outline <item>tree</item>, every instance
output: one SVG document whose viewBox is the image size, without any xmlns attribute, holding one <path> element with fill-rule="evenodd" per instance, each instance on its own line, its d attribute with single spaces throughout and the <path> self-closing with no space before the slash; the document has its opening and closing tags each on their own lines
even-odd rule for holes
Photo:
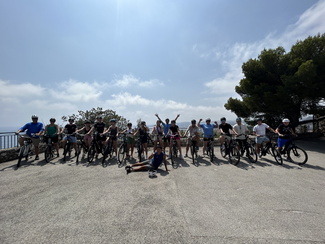
<svg viewBox="0 0 325 244">
<path fill-rule="evenodd" d="M 275 49 L 263 50 L 257 59 L 251 59 L 242 65 L 242 69 L 244 77 L 235 89 L 237 93 L 241 96 L 241 100 L 239 99 L 229 98 L 226 104 L 224 105 L 226 109 L 233 111 L 238 116 L 246 118 L 249 121 L 255 120 L 258 116 L 264 118 L 270 125 L 274 126 L 278 125 L 282 118 L 286 117 L 290 119 L 295 125 L 299 124 L 299 119 L 306 114 L 313 114 L 317 117 L 325 114 L 325 34 L 322 35 L 318 34 L 317 36 L 309 37 L 303 41 L 299 41 L 292 47 L 290 52 L 286 53 L 283 47 L 279 47 Z"/>
<path fill-rule="evenodd" d="M 105 122 L 108 126 L 111 119 L 116 119 L 117 123 L 117 126 L 122 130 L 127 128 L 127 123 L 130 122 L 123 117 L 118 115 L 117 115 L 115 111 L 107 109 L 108 110 L 103 110 L 102 108 L 98 107 L 97 109 L 93 108 L 90 110 L 83 111 L 79 110 L 77 115 L 75 114 L 67 116 L 63 116 L 61 120 L 66 121 L 70 118 L 74 118 L 75 122 L 78 127 L 82 127 L 83 126 L 85 121 L 90 121 L 91 125 L 95 123 L 97 117 L 100 116 L 103 118 L 103 122 Z"/>
</svg>

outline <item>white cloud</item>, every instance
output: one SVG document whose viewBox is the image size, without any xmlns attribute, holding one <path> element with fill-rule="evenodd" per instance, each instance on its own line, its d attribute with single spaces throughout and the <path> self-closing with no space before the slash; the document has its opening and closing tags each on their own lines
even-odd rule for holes
<svg viewBox="0 0 325 244">
<path fill-rule="evenodd" d="M 135 77 L 131 74 L 127 75 L 125 74 L 121 76 L 123 77 L 117 78 L 111 83 L 114 87 L 115 86 L 122 88 L 127 88 L 137 86 L 141 87 L 145 87 L 149 88 L 151 87 L 162 86 L 164 85 L 163 82 L 159 81 L 158 79 L 144 80 L 144 81 L 140 79 Z"/>
<path fill-rule="evenodd" d="M 12 84 L 11 82 L 7 81 L 0 80 L 0 96 L 3 97 L 29 97 L 42 96 L 45 89 L 38 85 L 35 85 L 30 83 L 16 84 Z"/>
<path fill-rule="evenodd" d="M 84 102 L 95 101 L 100 97 L 102 93 L 101 89 L 104 86 L 96 82 L 90 83 L 77 81 L 75 80 L 69 80 L 61 83 L 58 86 L 60 90 L 59 91 L 55 90 L 56 91 L 52 90 L 50 92 L 52 96 L 56 99 L 65 101 L 78 102 Z"/>
</svg>

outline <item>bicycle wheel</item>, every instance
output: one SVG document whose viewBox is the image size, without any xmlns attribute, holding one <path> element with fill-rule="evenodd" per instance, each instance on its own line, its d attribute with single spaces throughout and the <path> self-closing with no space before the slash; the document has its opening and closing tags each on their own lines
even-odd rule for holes
<svg viewBox="0 0 325 244">
<path fill-rule="evenodd" d="M 304 149 L 301 148 L 297 146 L 294 146 L 290 148 L 287 153 L 288 155 L 288 159 L 289 159 L 294 163 L 301 165 L 305 164 L 308 160 L 308 156 Z"/>
<path fill-rule="evenodd" d="M 44 153 L 44 157 L 46 162 L 49 163 L 52 157 L 52 149 L 51 145 L 48 145 Z"/>
<path fill-rule="evenodd" d="M 209 152 L 210 162 L 213 162 L 214 158 L 214 148 L 212 144 L 209 146 Z"/>
<path fill-rule="evenodd" d="M 17 168 L 19 168 L 21 164 L 21 161 L 24 156 L 25 147 L 27 146 L 23 145 L 20 149 L 18 156 L 18 161 L 16 167 Z"/>
<path fill-rule="evenodd" d="M 92 162 L 95 156 L 96 151 L 95 148 L 95 144 L 92 144 L 88 151 L 87 156 L 87 160 L 90 164 Z"/>
<path fill-rule="evenodd" d="M 246 152 L 246 154 L 248 158 L 252 163 L 256 163 L 257 161 L 257 154 L 255 149 L 256 148 L 251 145 L 249 145 L 248 148 L 248 152 Z"/>
<path fill-rule="evenodd" d="M 273 154 L 273 158 L 274 157 L 276 162 L 280 165 L 284 164 L 283 163 L 283 160 L 281 155 L 277 147 L 276 146 L 271 148 L 273 149 L 271 150 Z"/>
<path fill-rule="evenodd" d="M 222 157 L 225 158 L 226 158 L 227 153 L 226 152 L 226 148 L 225 144 L 221 144 L 220 147 L 220 152 Z"/>
<path fill-rule="evenodd" d="M 195 146 L 192 142 L 192 145 L 190 147 L 191 153 L 192 161 L 195 166 L 199 166 L 198 165 L 196 158 L 196 151 Z"/>
<path fill-rule="evenodd" d="M 107 164 L 105 164 L 106 157 L 107 159 L 108 157 L 111 158 L 111 154 L 112 148 L 111 142 L 109 141 L 105 149 L 104 150 L 102 161 L 102 165 L 103 167 L 107 167 Z"/>
<path fill-rule="evenodd" d="M 82 143 L 81 142 L 77 144 L 77 154 L 76 163 L 78 166 L 79 162 L 79 158 L 82 150 Z"/>
<path fill-rule="evenodd" d="M 142 145 L 140 144 L 139 143 L 137 149 L 138 153 L 138 157 L 140 163 L 142 160 Z"/>
<path fill-rule="evenodd" d="M 70 143 L 67 142 L 65 145 L 63 155 L 63 157 L 64 155 L 63 160 L 66 161 L 67 152 L 68 154 L 70 150 Z"/>
<path fill-rule="evenodd" d="M 126 151 L 126 144 L 124 143 L 122 143 L 119 148 L 118 153 L 118 159 L 119 165 L 122 165 L 124 161 L 127 149 Z"/>
<path fill-rule="evenodd" d="M 233 146 L 231 145 L 229 149 L 229 160 L 231 164 L 236 165 L 239 163 L 240 159 L 240 153 L 237 147 L 238 146 Z"/>
</svg>

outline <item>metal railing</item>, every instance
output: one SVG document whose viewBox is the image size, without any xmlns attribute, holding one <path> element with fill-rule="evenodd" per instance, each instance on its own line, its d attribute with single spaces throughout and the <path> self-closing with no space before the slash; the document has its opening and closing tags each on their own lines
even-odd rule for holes
<svg viewBox="0 0 325 244">
<path fill-rule="evenodd" d="M 0 132 L 0 149 L 6 149 L 16 147 L 18 146 L 18 136 L 14 133 L 16 132 Z"/>
</svg>

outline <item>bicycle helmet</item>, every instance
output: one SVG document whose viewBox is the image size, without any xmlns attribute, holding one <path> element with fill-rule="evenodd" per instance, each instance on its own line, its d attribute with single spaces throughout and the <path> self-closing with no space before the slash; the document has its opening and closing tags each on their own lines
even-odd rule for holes
<svg viewBox="0 0 325 244">
<path fill-rule="evenodd" d="M 241 118 L 239 116 L 237 119 L 236 117 L 236 122 L 241 121 Z"/>
<path fill-rule="evenodd" d="M 132 126 L 132 123 L 128 123 L 127 126 Z"/>
<path fill-rule="evenodd" d="M 90 124 L 90 121 L 85 121 L 84 125 L 85 124 Z"/>
<path fill-rule="evenodd" d="M 113 123 L 113 122 L 116 123 L 116 119 L 111 119 L 110 122 Z"/>
<path fill-rule="evenodd" d="M 74 119 L 73 118 L 69 118 L 69 120 L 67 121 L 72 122 L 70 121 L 74 122 Z"/>
<path fill-rule="evenodd" d="M 141 125 L 145 125 L 147 123 L 145 121 L 141 121 Z"/>
<path fill-rule="evenodd" d="M 289 124 L 290 120 L 286 118 L 281 121 L 283 122 L 288 122 Z"/>
<path fill-rule="evenodd" d="M 195 124 L 196 122 L 196 120 L 194 119 L 190 121 L 192 122 L 190 123 Z"/>
<path fill-rule="evenodd" d="M 50 121 L 50 122 L 54 121 L 52 122 L 56 122 L 56 119 L 55 118 L 51 118 Z"/>
<path fill-rule="evenodd" d="M 102 119 L 102 117 L 100 116 L 98 116 L 97 119 Z"/>
<path fill-rule="evenodd" d="M 36 115 L 32 115 L 31 118 L 34 119 L 38 119 L 38 116 Z"/>
<path fill-rule="evenodd" d="M 226 121 L 226 119 L 227 118 L 223 117 L 219 120 L 222 121 Z"/>
<path fill-rule="evenodd" d="M 262 121 L 262 118 L 257 118 L 256 122 L 257 121 Z"/>
<path fill-rule="evenodd" d="M 148 172 L 150 178 L 158 177 L 156 175 L 157 171 L 152 169 L 151 168 Z"/>
<path fill-rule="evenodd" d="M 207 121 L 211 121 L 210 117 L 209 119 L 208 117 L 206 120 L 207 123 Z"/>
</svg>

